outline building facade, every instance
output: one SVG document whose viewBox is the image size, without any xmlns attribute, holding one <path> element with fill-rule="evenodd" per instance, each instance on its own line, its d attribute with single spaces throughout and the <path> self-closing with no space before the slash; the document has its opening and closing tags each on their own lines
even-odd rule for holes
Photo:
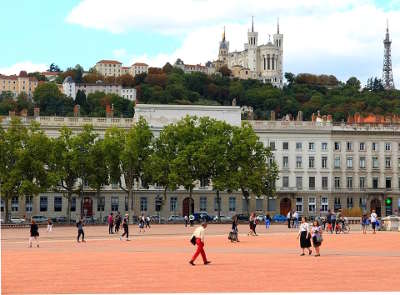
<svg viewBox="0 0 400 295">
<path fill-rule="evenodd" d="M 251 78 L 270 83 L 275 86 L 279 87 L 283 87 L 283 34 L 280 33 L 279 22 L 277 25 L 277 30 L 275 34 L 273 34 L 273 40 L 269 40 L 267 44 L 258 44 L 258 32 L 255 31 L 254 27 L 254 23 L 252 20 L 252 25 L 247 34 L 247 43 L 244 44 L 244 50 L 231 52 L 229 50 L 229 42 L 226 40 L 225 29 L 223 35 L 222 40 L 219 45 L 219 52 L 217 61 L 214 62 L 217 69 L 223 66 L 227 66 L 232 72 L 233 76 L 243 79 Z"/>
<path fill-rule="evenodd" d="M 5 92 L 11 92 L 16 98 L 22 92 L 26 93 L 29 98 L 32 99 L 34 91 L 38 85 L 38 80 L 34 77 L 29 77 L 25 71 L 21 71 L 18 76 L 14 75 L 9 76 L 1 75 L 0 73 L 0 93 Z"/>
<path fill-rule="evenodd" d="M 247 203 L 239 192 L 221 192 L 221 215 L 231 216 L 238 213 L 245 213 L 249 210 L 258 213 L 281 214 L 285 215 L 289 210 L 296 210 L 300 215 L 315 216 L 325 215 L 331 209 L 336 211 L 340 209 L 360 208 L 367 213 L 374 208 L 381 217 L 398 213 L 400 202 L 400 124 L 337 124 L 325 119 L 318 118 L 313 121 L 249 121 L 262 142 L 273 150 L 274 159 L 279 168 L 279 178 L 276 183 L 276 196 L 251 196 L 248 209 Z M 222 119 L 233 125 L 240 126 L 240 107 L 145 105 L 136 106 L 134 119 L 112 118 L 84 118 L 78 117 L 68 118 L 48 117 L 24 118 L 28 124 L 30 120 L 36 120 L 50 137 L 58 137 L 61 126 L 68 126 L 77 134 L 85 124 L 92 124 L 100 137 L 104 135 L 105 130 L 113 125 L 128 129 L 134 124 L 136 119 L 142 116 L 148 121 L 156 137 L 164 126 L 188 114 L 200 116 L 210 116 L 216 119 Z M 138 182 L 135 187 L 135 197 L 129 201 L 126 194 L 116 183 L 104 187 L 98 199 L 94 190 L 85 185 L 82 198 L 76 195 L 72 201 L 72 218 L 82 214 L 102 218 L 112 212 L 118 211 L 132 215 L 156 215 L 156 200 L 163 195 L 163 188 L 155 186 L 145 188 Z M 197 182 L 192 201 L 187 191 L 182 188 L 169 192 L 160 214 L 165 219 L 170 215 L 184 215 L 191 211 L 205 211 L 215 216 L 217 210 L 217 199 L 210 182 Z M 44 215 L 49 217 L 66 216 L 67 201 L 61 193 L 47 192 L 36 197 L 26 196 L 13 198 L 10 203 L 10 211 L 13 216 L 21 216 Z M 5 118 L 1 124 L 6 127 L 10 118 Z M 1 209 L 4 215 L 4 202 Z M 387 199 L 391 201 L 388 206 Z"/>
<path fill-rule="evenodd" d="M 75 83 L 70 75 L 64 79 L 62 86 L 62 92 L 66 95 L 74 99 L 75 100 L 78 90 L 83 91 L 86 95 L 86 96 L 92 93 L 99 92 L 103 92 L 107 94 L 116 94 L 132 101 L 136 100 L 136 88 L 123 88 L 120 84 L 104 83 L 101 80 L 96 83 Z"/>
<path fill-rule="evenodd" d="M 129 73 L 134 77 L 139 74 L 146 73 L 147 75 L 149 66 L 145 63 L 139 62 L 132 64 L 130 68 L 129 69 Z"/>
<path fill-rule="evenodd" d="M 95 67 L 96 71 L 105 77 L 109 76 L 118 77 L 122 75 L 121 71 L 122 63 L 118 61 L 112 60 L 100 60 L 100 61 L 96 63 Z"/>
</svg>

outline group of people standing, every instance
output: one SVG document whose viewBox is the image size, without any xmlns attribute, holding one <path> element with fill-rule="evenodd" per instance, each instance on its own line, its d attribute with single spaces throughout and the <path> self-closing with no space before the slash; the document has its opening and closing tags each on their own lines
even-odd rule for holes
<svg viewBox="0 0 400 295">
<path fill-rule="evenodd" d="M 293 210 L 288 212 L 286 218 L 287 216 L 288 228 L 297 228 L 299 223 L 299 216 L 298 212 Z"/>
<path fill-rule="evenodd" d="M 120 237 L 120 241 L 124 236 L 128 242 L 129 240 L 129 226 L 128 228 L 129 222 L 129 214 L 125 214 L 125 216 L 123 219 L 119 211 L 114 217 L 112 211 L 108 217 L 107 216 L 107 221 L 109 228 L 109 234 L 111 234 L 118 233 L 122 223 L 123 233 Z"/>
<path fill-rule="evenodd" d="M 322 228 L 317 220 L 314 220 L 311 227 L 307 221 L 306 217 L 302 217 L 297 238 L 298 240 L 300 237 L 300 246 L 302 250 L 301 256 L 305 256 L 305 249 L 309 250 L 308 251 L 308 255 L 312 254 L 311 246 L 313 245 L 316 252 L 315 256 L 318 257 L 320 256 L 320 247 L 323 240 L 322 236 L 323 232 Z M 311 244 L 312 241 L 312 245 Z"/>
</svg>

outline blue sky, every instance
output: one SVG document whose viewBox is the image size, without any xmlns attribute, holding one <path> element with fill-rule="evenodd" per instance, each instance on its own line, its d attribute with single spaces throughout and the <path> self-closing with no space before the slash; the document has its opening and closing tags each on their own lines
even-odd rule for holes
<svg viewBox="0 0 400 295">
<path fill-rule="evenodd" d="M 136 61 L 144 61 L 153 66 L 160 66 L 167 61 L 174 62 L 178 56 L 188 63 L 203 63 L 216 57 L 223 26 L 225 26 L 231 50 L 242 50 L 252 15 L 254 15 L 256 29 L 259 33 L 259 43 L 267 42 L 269 34 L 275 33 L 278 16 L 284 39 L 284 71 L 334 74 L 342 80 L 354 75 L 365 81 L 368 77 L 381 75 L 385 23 L 388 17 L 393 43 L 392 53 L 395 83 L 400 86 L 400 1 L 366 0 L 283 0 L 279 1 L 253 0 L 171 0 L 167 1 L 157 0 L 71 0 L 59 1 L 43 0 L 39 1 L 15 0 L 2 2 L 0 24 L 3 28 L 0 52 L 0 73 L 8 74 L 24 70 L 44 69 L 53 61 L 63 69 L 79 63 L 87 69 L 101 59 L 116 59 L 128 65 Z"/>
</svg>

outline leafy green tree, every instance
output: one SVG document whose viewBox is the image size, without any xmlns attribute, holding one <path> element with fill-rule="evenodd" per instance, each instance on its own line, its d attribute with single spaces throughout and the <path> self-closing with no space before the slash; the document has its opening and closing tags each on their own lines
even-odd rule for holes
<svg viewBox="0 0 400 295">
<path fill-rule="evenodd" d="M 121 189 L 122 189 L 127 193 L 128 199 L 128 204 L 131 200 L 131 210 L 135 210 L 133 204 L 136 202 L 134 192 L 135 183 L 139 184 L 142 179 L 144 179 L 145 163 L 147 163 L 152 150 L 152 143 L 153 135 L 147 123 L 143 118 L 139 118 L 138 122 L 128 131 L 113 128 L 106 131 L 104 142 L 107 153 L 106 158 L 110 173 L 110 178 L 113 183 L 119 183 Z M 122 181 L 121 176 L 123 177 L 124 183 Z"/>
<path fill-rule="evenodd" d="M 46 71 L 53 72 L 59 72 L 61 71 L 59 67 L 55 63 L 51 63 L 48 70 Z"/>
<path fill-rule="evenodd" d="M 36 105 L 39 106 L 43 115 L 55 115 L 64 116 L 73 111 L 73 102 L 72 98 L 68 98 L 63 94 L 62 94 L 57 85 L 58 84 L 48 82 L 50 83 L 44 83 L 37 86 L 33 94 L 33 100 Z"/>
<path fill-rule="evenodd" d="M 352 77 L 348 79 L 346 83 L 346 86 L 354 88 L 357 90 L 360 90 L 361 86 L 361 82 L 355 77 Z"/>
</svg>

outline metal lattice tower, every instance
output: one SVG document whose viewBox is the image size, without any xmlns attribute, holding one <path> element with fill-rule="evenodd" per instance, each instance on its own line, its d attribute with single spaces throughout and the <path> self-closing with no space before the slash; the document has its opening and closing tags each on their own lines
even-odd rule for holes
<svg viewBox="0 0 400 295">
<path fill-rule="evenodd" d="M 386 35 L 384 41 L 383 40 L 384 46 L 384 54 L 383 69 L 382 82 L 385 89 L 393 89 L 395 88 L 393 78 L 392 66 L 391 53 L 391 41 L 389 35 L 389 27 L 387 22 Z"/>
</svg>

